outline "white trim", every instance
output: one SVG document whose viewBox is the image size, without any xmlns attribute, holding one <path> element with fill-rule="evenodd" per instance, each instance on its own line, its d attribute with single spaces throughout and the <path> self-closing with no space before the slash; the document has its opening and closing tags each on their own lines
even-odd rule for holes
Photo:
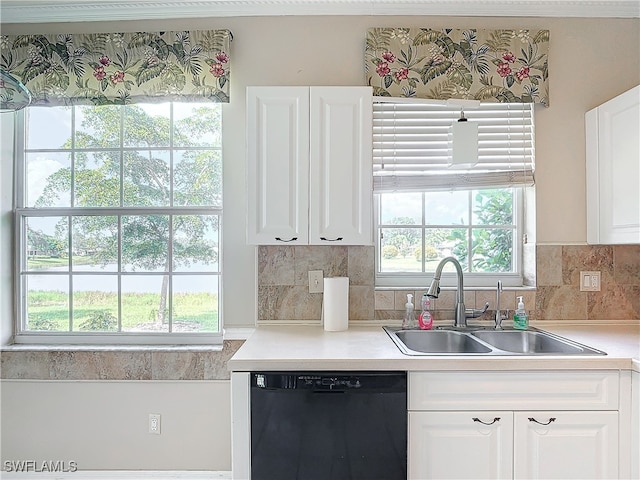
<svg viewBox="0 0 640 480">
<path fill-rule="evenodd" d="M 250 451 L 251 447 L 250 396 L 250 372 L 231 372 L 231 411 L 232 433 L 231 437 L 232 468 L 233 478 L 238 479 L 249 479 L 251 476 L 251 456 Z"/>
<path fill-rule="evenodd" d="M 61 473 L 31 472 L 10 472 L 2 471 L 2 480 L 27 480 L 31 479 L 44 480 L 100 480 L 104 479 L 113 480 L 149 480 L 147 479 L 160 480 L 166 479 L 176 480 L 180 479 L 187 480 L 198 480 L 231 479 L 231 471 L 83 471 L 79 470 L 74 472 Z"/>
<path fill-rule="evenodd" d="M 253 333 L 255 331 L 255 327 L 237 327 L 229 328 L 223 327 L 224 336 L 224 340 L 245 340 L 249 338 Z"/>
<path fill-rule="evenodd" d="M 217 267 L 210 271 L 189 272 L 189 275 L 199 275 L 207 279 L 214 280 L 217 285 L 218 309 L 218 332 L 130 332 L 122 330 L 122 278 L 147 274 L 142 272 L 130 271 L 126 274 L 119 258 L 117 271 L 103 274 L 117 276 L 118 308 L 118 332 L 94 332 L 56 331 L 47 332 L 27 329 L 27 280 L 30 275 L 43 275 L 51 272 L 37 272 L 26 265 L 27 251 L 26 222 L 30 217 L 69 217 L 85 215 L 112 216 L 118 219 L 118 257 L 124 241 L 121 220 L 125 215 L 166 215 L 171 223 L 176 215 L 205 215 L 218 218 L 218 252 L 222 255 L 222 236 L 223 210 L 219 205 L 203 206 L 186 206 L 174 205 L 172 199 L 169 205 L 158 207 L 78 207 L 74 206 L 45 208 L 29 205 L 26 193 L 27 188 L 26 153 L 54 152 L 63 151 L 59 148 L 53 149 L 29 148 L 25 141 L 25 131 L 28 127 L 28 118 L 22 110 L 15 114 L 15 152 L 16 182 L 14 190 L 16 196 L 14 214 L 15 244 L 18 260 L 14 262 L 14 293 L 17 312 L 15 332 L 11 343 L 50 345 L 57 344 L 80 345 L 105 345 L 109 348 L 114 345 L 204 345 L 220 351 L 223 343 L 222 294 L 222 264 L 219 257 Z M 174 152 L 185 149 L 175 144 L 171 134 L 169 145 L 159 148 L 151 146 L 151 150 L 169 151 L 170 181 L 171 189 L 176 185 L 173 174 Z M 80 270 L 74 271 L 71 264 L 68 272 L 58 278 L 69 281 L 67 293 L 70 299 L 74 279 L 80 280 L 87 273 Z M 172 270 L 161 274 L 169 279 L 169 289 L 167 293 L 167 310 L 172 311 L 172 280 L 183 274 Z M 121 153 L 132 149 L 123 144 L 123 137 L 116 147 L 94 149 L 98 152 L 114 152 Z M 215 151 L 221 153 L 222 145 L 213 145 L 186 148 L 196 151 Z M 175 125 L 174 104 L 180 102 L 171 102 L 168 119 L 171 125 Z M 72 135 L 76 132 L 76 107 L 72 107 L 71 116 Z M 72 233 L 69 227 L 67 251 L 68 257 L 72 256 Z M 124 174 L 121 166 L 120 175 L 120 203 L 123 203 L 123 184 Z M 173 244 L 173 227 L 169 227 L 168 243 Z M 168 263 L 173 264 L 172 249 L 168 249 Z M 77 152 L 79 147 L 73 143 L 70 152 Z M 120 108 L 120 129 L 124 118 Z M 95 271 L 92 275 L 104 275 Z M 72 300 L 69 305 L 73 314 Z M 212 108 L 217 104 L 210 104 Z"/>
<path fill-rule="evenodd" d="M 3 0 L 1 6 L 2 23 L 36 23 L 151 19 L 254 16 L 313 15 L 375 15 L 484 16 L 640 18 L 640 3 L 636 0 L 419 0 L 230 0 L 170 1 L 139 0 L 135 1 L 39 0 Z"/>
<path fill-rule="evenodd" d="M 535 291 L 535 287 L 528 287 L 523 284 L 524 273 L 523 254 L 524 245 L 522 243 L 524 228 L 526 221 L 524 209 L 524 196 L 523 188 L 514 188 L 515 202 L 513 212 L 514 217 L 513 242 L 513 250 L 514 272 L 495 273 L 467 272 L 464 275 L 465 290 L 479 290 L 488 289 L 495 290 L 496 281 L 500 280 L 507 289 L 511 290 L 530 289 Z M 380 272 L 379 237 L 380 199 L 377 194 L 374 198 L 374 230 L 376 235 L 375 252 L 375 290 L 417 290 L 426 289 L 433 276 L 433 272 Z M 457 279 L 456 274 L 452 272 L 443 272 L 441 279 L 441 291 L 456 290 Z M 469 224 L 464 226 L 457 226 L 454 228 L 471 228 Z M 448 226 L 442 228 L 453 228 Z"/>
</svg>

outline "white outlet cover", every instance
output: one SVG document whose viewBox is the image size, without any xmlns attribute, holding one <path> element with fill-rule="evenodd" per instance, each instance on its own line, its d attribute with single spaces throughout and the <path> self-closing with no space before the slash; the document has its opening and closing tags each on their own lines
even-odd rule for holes
<svg viewBox="0 0 640 480">
<path fill-rule="evenodd" d="M 150 434 L 155 434 L 159 435 L 161 432 L 161 415 L 159 414 L 149 414 L 149 417 L 148 430 Z"/>
</svg>

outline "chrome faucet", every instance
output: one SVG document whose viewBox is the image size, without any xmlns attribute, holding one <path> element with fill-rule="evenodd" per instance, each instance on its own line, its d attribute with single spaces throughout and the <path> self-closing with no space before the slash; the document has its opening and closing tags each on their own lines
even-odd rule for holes
<svg viewBox="0 0 640 480">
<path fill-rule="evenodd" d="M 488 309 L 489 303 L 485 304 L 484 309 L 480 310 L 476 309 L 466 309 L 464 303 L 464 295 L 463 274 L 461 266 L 458 260 L 454 257 L 446 257 L 437 265 L 434 277 L 428 290 L 427 295 L 432 298 L 438 298 L 440 291 L 440 279 L 444 265 L 449 262 L 453 263 L 456 270 L 457 280 L 456 305 L 455 308 L 454 327 L 459 328 L 467 328 L 467 318 L 475 318 L 481 315 Z"/>
<path fill-rule="evenodd" d="M 497 283 L 496 297 L 495 328 L 497 330 L 502 330 L 502 321 L 506 319 L 508 315 L 503 315 L 500 306 L 500 299 L 501 293 L 503 289 L 502 283 L 499 279 Z"/>
</svg>

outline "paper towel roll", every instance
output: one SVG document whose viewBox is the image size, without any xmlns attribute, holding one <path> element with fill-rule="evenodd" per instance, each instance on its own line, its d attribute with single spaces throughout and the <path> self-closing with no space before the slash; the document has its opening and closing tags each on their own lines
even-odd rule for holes
<svg viewBox="0 0 640 480">
<path fill-rule="evenodd" d="M 349 277 L 333 277 L 331 278 L 324 278 L 323 309 L 322 313 L 324 326 L 324 331 L 340 331 L 347 330 L 348 326 L 349 296 Z"/>
</svg>

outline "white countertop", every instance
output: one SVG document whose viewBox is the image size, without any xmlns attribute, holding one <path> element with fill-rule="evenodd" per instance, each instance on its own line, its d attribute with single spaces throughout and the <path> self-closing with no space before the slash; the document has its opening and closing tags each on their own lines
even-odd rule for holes
<svg viewBox="0 0 640 480">
<path fill-rule="evenodd" d="M 523 370 L 610 369 L 619 369 L 640 371 L 640 324 L 624 325 L 603 325 L 544 326 L 539 328 L 606 352 L 608 355 L 530 356 L 513 355 L 505 356 L 453 356 L 449 355 L 417 356 L 405 356 L 391 340 L 381 326 L 367 327 L 353 327 L 341 332 L 327 332 L 320 326 L 260 326 L 228 362 L 228 368 L 232 371 L 309 370 Z"/>
</svg>

